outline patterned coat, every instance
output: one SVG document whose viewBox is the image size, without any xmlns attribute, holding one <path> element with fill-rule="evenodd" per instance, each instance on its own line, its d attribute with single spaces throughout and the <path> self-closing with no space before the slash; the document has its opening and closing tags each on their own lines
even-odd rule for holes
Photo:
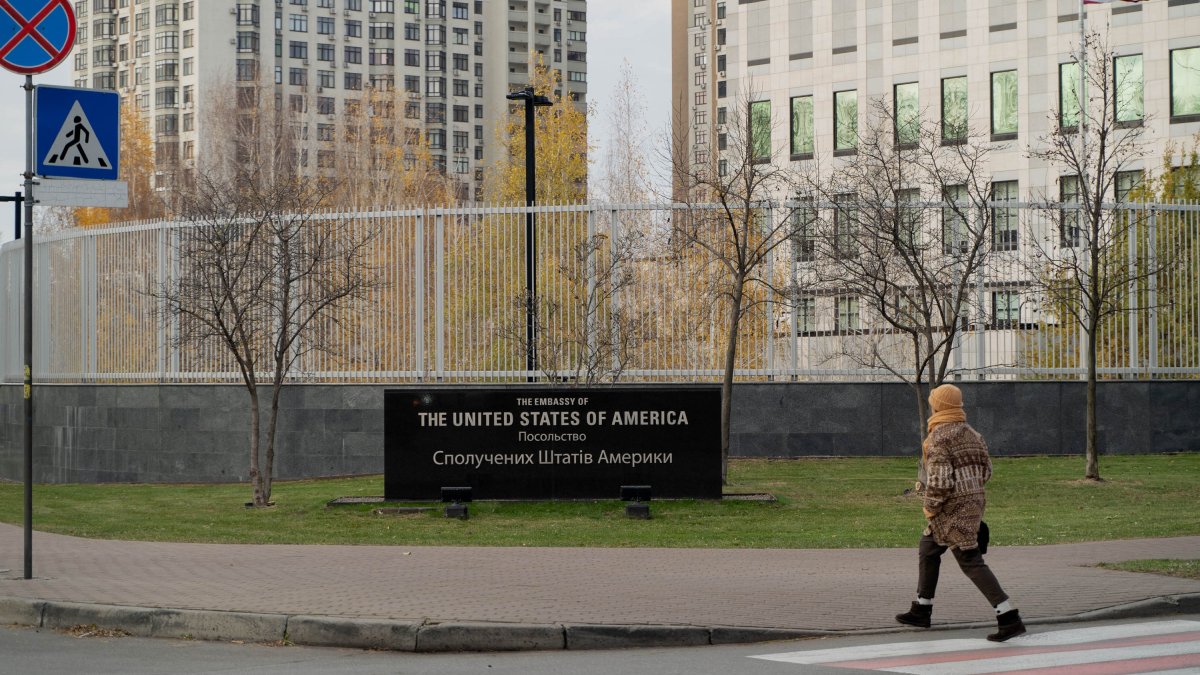
<svg viewBox="0 0 1200 675">
<path fill-rule="evenodd" d="M 981 435 L 965 422 L 952 422 L 939 425 L 930 433 L 927 442 L 926 466 L 928 478 L 924 500 L 925 509 L 931 514 L 925 534 L 932 535 L 939 544 L 950 548 L 967 549 L 976 548 L 979 526 L 985 507 L 985 483 L 991 478 L 991 463 L 987 447 Z"/>
</svg>

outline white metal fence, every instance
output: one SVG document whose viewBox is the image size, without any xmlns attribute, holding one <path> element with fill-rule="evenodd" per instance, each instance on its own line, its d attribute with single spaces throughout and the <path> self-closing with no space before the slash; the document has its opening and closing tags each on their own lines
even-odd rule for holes
<svg viewBox="0 0 1200 675">
<path fill-rule="evenodd" d="M 471 208 L 316 214 L 310 226 L 377 231 L 369 262 L 382 283 L 372 296 L 345 307 L 321 334 L 325 349 L 306 353 L 290 375 L 297 381 L 525 381 L 531 375 L 545 380 L 698 381 L 719 379 L 723 363 L 726 313 L 718 264 L 672 237 L 672 219 L 688 217 L 684 206 L 584 204 L 535 208 L 538 237 L 538 370 L 526 372 L 524 285 L 526 208 Z M 187 269 L 178 244 L 191 225 L 169 221 L 39 235 L 34 252 L 34 377 L 40 381 L 227 381 L 238 379 L 236 366 L 219 344 L 177 345 L 178 318 L 165 318 L 150 291 Z M 847 295 L 835 284 L 806 284 L 802 249 L 785 246 L 768 261 L 770 285 L 757 287 L 740 336 L 737 378 L 744 380 L 881 380 L 895 378 L 878 355 L 903 352 L 867 302 Z M 1022 223 L 1018 235 L 998 237 L 982 272 L 967 281 L 970 299 L 952 355 L 952 365 L 967 378 L 1079 378 L 1083 372 L 1080 329 L 1049 308 L 1030 272 L 1030 237 L 1061 230 L 1063 209 L 997 203 Z M 1200 206 L 1142 203 L 1108 207 L 1148 225 L 1124 243 L 1130 265 L 1143 265 L 1150 254 L 1172 259 L 1171 267 L 1133 283 L 1120 301 L 1126 310 L 1101 323 L 1098 362 L 1103 377 L 1172 378 L 1200 376 Z M 0 248 L 0 369 L 6 382 L 21 381 L 22 241 Z M 767 218 L 791 217 L 783 206 L 763 209 Z M 941 236 L 943 223 L 925 223 L 931 237 Z"/>
</svg>

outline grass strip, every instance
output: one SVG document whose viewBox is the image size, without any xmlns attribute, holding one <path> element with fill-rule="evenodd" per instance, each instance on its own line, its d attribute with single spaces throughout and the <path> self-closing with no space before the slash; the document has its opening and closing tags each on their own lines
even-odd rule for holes
<svg viewBox="0 0 1200 675">
<path fill-rule="evenodd" d="M 1145 560 L 1128 561 L 1119 563 L 1102 563 L 1096 566 L 1106 569 L 1144 573 L 1149 573 L 1182 578 L 1200 580 L 1200 560 L 1184 560 L 1151 559 Z"/>
<path fill-rule="evenodd" d="M 469 521 L 443 518 L 440 511 L 378 515 L 379 503 L 328 507 L 327 502 L 340 497 L 382 495 L 382 476 L 276 482 L 271 509 L 245 509 L 250 490 L 247 484 L 162 485 L 106 484 L 50 484 L 34 486 L 34 525 L 37 530 L 103 539 L 231 543 L 580 547 L 844 548 L 913 546 L 923 526 L 920 498 L 902 493 L 914 482 L 915 462 L 910 458 L 746 460 L 732 460 L 727 493 L 771 493 L 777 501 L 653 501 L 651 521 L 628 520 L 620 501 L 548 502 L 474 502 Z M 1101 458 L 1102 483 L 1081 480 L 1085 464 L 1080 457 L 996 458 L 985 517 L 991 528 L 993 546 L 1045 544 L 1150 537 L 1200 535 L 1200 510 L 1196 510 L 1196 477 L 1200 475 L 1200 454 L 1109 456 Z M 22 485 L 0 483 L 0 522 L 22 523 Z"/>
</svg>

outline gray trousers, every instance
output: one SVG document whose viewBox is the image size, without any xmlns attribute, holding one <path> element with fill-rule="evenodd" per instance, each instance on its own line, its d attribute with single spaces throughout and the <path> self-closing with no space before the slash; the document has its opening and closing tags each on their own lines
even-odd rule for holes
<svg viewBox="0 0 1200 675">
<path fill-rule="evenodd" d="M 962 550 L 956 548 L 952 550 L 960 568 L 994 607 L 1009 599 L 977 548 Z M 941 559 L 948 547 L 937 543 L 932 535 L 923 535 L 920 541 L 919 550 L 919 564 L 918 597 L 932 600 L 935 596 L 940 571 Z"/>
</svg>

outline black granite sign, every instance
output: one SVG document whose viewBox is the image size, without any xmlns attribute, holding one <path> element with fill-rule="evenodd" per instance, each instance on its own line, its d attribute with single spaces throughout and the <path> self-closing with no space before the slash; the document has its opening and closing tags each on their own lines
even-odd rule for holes
<svg viewBox="0 0 1200 675">
<path fill-rule="evenodd" d="M 385 390 L 385 498 L 391 500 L 438 500 L 441 487 L 470 486 L 476 499 L 537 499 L 618 498 L 621 485 L 651 485 L 654 498 L 721 498 L 720 457 L 720 390 L 715 387 L 608 387 L 600 389 L 495 388 L 488 387 Z"/>
</svg>

